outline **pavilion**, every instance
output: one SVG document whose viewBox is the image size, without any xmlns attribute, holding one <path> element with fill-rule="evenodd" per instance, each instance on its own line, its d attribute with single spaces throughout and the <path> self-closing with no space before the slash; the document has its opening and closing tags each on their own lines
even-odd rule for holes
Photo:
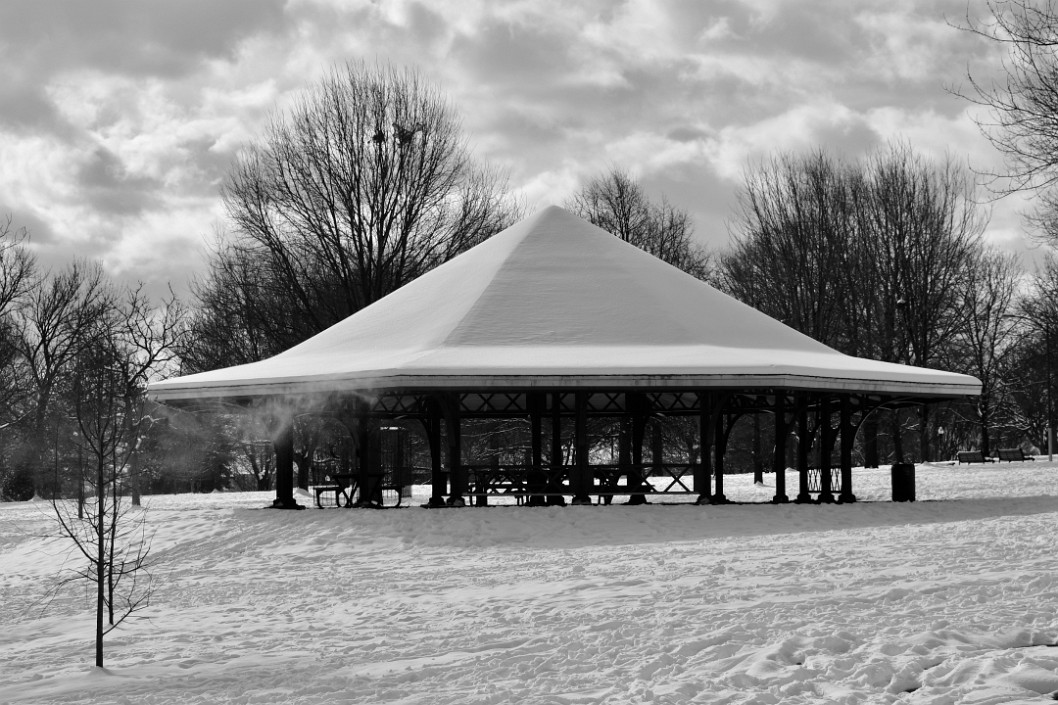
<svg viewBox="0 0 1058 705">
<path fill-rule="evenodd" d="M 167 405 L 200 408 L 215 404 L 267 406 L 283 421 L 276 436 L 277 506 L 293 507 L 292 410 L 334 414 L 356 432 L 362 474 L 378 464 L 378 428 L 397 418 L 421 421 L 430 443 L 432 506 L 462 506 L 480 484 L 471 483 L 461 461 L 461 420 L 514 417 L 529 421 L 532 452 L 519 472 L 505 471 L 505 491 L 520 491 L 534 504 L 561 502 L 565 494 L 578 504 L 607 489 L 640 498 L 647 489 L 642 447 L 645 418 L 658 414 L 695 417 L 703 451 L 688 472 L 699 502 L 723 503 L 724 456 L 731 427 L 742 414 L 769 414 L 775 429 L 776 502 L 785 502 L 786 440 L 791 429 L 817 445 L 818 501 L 855 501 L 851 477 L 853 440 L 864 419 L 878 408 L 962 398 L 980 394 L 980 381 L 970 376 L 847 356 L 823 345 L 560 208 L 547 207 L 299 345 L 263 361 L 151 383 L 148 396 Z M 593 467 L 586 428 L 589 417 L 614 416 L 630 429 L 630 451 L 617 469 Z M 797 443 L 798 501 L 809 500 L 809 441 Z M 571 460 L 563 460 L 563 428 L 575 451 Z M 550 433 L 550 457 L 544 461 L 545 423 Z M 833 475 L 830 458 L 836 443 L 839 458 Z"/>
</svg>

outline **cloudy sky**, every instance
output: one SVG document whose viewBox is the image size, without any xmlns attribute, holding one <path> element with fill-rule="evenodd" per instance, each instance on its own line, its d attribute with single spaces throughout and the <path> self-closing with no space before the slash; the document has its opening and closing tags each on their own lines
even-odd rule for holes
<svg viewBox="0 0 1058 705">
<path fill-rule="evenodd" d="M 567 0 L 374 0 L 4 0 L 0 7 L 0 213 L 29 230 L 42 261 L 58 264 L 75 255 L 96 257 L 116 276 L 186 289 L 187 279 L 203 267 L 206 248 L 225 221 L 217 192 L 238 146 L 261 132 L 267 117 L 339 62 L 364 58 L 416 66 L 441 86 L 457 108 L 476 156 L 509 171 L 512 185 L 530 208 L 562 202 L 585 180 L 615 164 L 637 175 L 652 195 L 662 195 L 694 216 L 698 237 L 713 249 L 722 249 L 743 169 L 773 152 L 824 148 L 854 158 L 891 139 L 902 139 L 927 156 L 953 155 L 978 169 L 997 169 L 1002 162 L 977 131 L 969 104 L 953 95 L 969 69 L 982 76 L 998 67 L 996 49 L 948 24 L 965 22 L 966 0 L 797 0 L 646 0 L 574 2 Z M 1008 199 L 993 205 L 989 238 L 1006 250 L 1026 250 L 1018 213 L 1025 205 Z"/>
</svg>

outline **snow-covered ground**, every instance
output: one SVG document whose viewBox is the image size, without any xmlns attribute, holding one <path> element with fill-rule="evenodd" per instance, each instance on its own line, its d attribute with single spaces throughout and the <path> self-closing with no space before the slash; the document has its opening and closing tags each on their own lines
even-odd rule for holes
<svg viewBox="0 0 1058 705">
<path fill-rule="evenodd" d="M 156 589 L 147 617 L 130 622 L 108 638 L 105 671 L 93 669 L 93 616 L 83 591 L 71 588 L 44 602 L 69 553 L 43 503 L 0 504 L 0 703 L 968 703 L 1047 702 L 1058 686 L 1058 567 L 1053 556 L 1058 526 L 1058 465 L 1041 462 L 982 466 L 918 466 L 917 503 L 890 504 L 888 471 L 855 470 L 857 504 L 839 506 L 742 504 L 714 507 L 675 505 L 545 508 L 502 507 L 449 509 L 263 511 L 268 493 L 151 497 L 149 521 L 155 533 Z M 764 502 L 773 494 L 771 475 L 763 488 L 740 475 L 726 480 L 730 500 Z"/>
</svg>

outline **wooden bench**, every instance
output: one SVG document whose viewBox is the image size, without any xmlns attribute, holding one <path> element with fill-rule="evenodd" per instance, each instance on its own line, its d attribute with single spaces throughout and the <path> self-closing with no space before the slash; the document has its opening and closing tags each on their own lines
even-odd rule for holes
<svg viewBox="0 0 1058 705">
<path fill-rule="evenodd" d="M 1027 461 L 1035 461 L 1034 457 L 1025 455 L 1021 448 L 1012 448 L 1010 449 L 997 449 L 998 457 L 1000 461 L 1008 461 L 1012 462 Z"/>
<path fill-rule="evenodd" d="M 475 506 L 488 506 L 488 497 L 513 497 L 518 505 L 522 505 L 529 494 L 524 484 L 518 481 L 508 481 L 491 480 L 472 483 L 470 489 L 467 493 L 468 497 L 472 498 Z"/>
<path fill-rule="evenodd" d="M 323 461 L 312 464 L 312 482 L 317 506 L 323 509 L 322 496 L 333 492 L 335 506 L 350 506 L 352 497 L 355 492 L 356 486 L 355 478 L 350 474 L 342 474 L 337 463 Z"/>
<path fill-rule="evenodd" d="M 957 464 L 966 463 L 977 463 L 994 462 L 992 458 L 986 458 L 981 450 L 968 451 L 957 451 Z"/>
<path fill-rule="evenodd" d="M 372 507 L 376 508 L 399 507 L 402 503 L 403 498 L 411 496 L 411 473 L 405 468 L 390 469 L 381 473 L 369 473 L 365 477 L 356 472 L 343 472 L 341 466 L 335 462 L 323 461 L 312 465 L 312 484 L 318 508 L 324 508 L 323 496 L 333 493 L 335 506 L 342 507 Z"/>
<path fill-rule="evenodd" d="M 530 494 L 527 478 L 527 471 L 521 467 L 508 467 L 491 464 L 486 466 L 467 466 L 468 482 L 467 496 L 471 499 L 475 506 L 488 506 L 488 496 L 499 497 L 513 497 L 520 506 Z M 537 494 L 544 494 L 538 490 Z"/>
</svg>

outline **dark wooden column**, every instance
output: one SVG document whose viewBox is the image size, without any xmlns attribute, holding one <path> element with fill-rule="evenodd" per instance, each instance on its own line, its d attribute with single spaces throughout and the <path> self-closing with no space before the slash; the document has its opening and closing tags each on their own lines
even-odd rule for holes
<svg viewBox="0 0 1058 705">
<path fill-rule="evenodd" d="M 643 393 L 626 393 L 628 410 L 631 414 L 631 437 L 630 441 L 631 459 L 631 467 L 627 477 L 629 490 L 642 488 L 646 473 L 643 461 L 643 445 L 649 407 L 649 402 Z M 628 504 L 637 505 L 646 503 L 646 497 L 640 493 L 629 496 Z"/>
<path fill-rule="evenodd" d="M 294 444 L 293 421 L 289 420 L 281 423 L 273 442 L 276 459 L 276 497 L 271 507 L 282 509 L 305 509 L 296 502 L 293 495 L 294 485 Z"/>
<path fill-rule="evenodd" d="M 380 507 L 382 503 L 382 495 L 381 484 L 383 472 L 381 465 L 381 441 L 376 422 L 368 416 L 365 408 L 361 408 L 357 421 L 359 466 L 357 474 L 359 487 L 358 492 L 358 498 L 354 506 L 361 507 Z"/>
<path fill-rule="evenodd" d="M 446 506 L 444 496 L 447 492 L 447 480 L 442 461 L 442 438 L 441 429 L 442 413 L 439 403 L 435 400 L 427 401 L 425 425 L 430 450 L 431 468 L 431 497 L 426 506 L 432 508 L 438 508 Z"/>
<path fill-rule="evenodd" d="M 544 394 L 539 392 L 529 392 L 526 397 L 530 416 L 531 438 L 531 467 L 527 475 L 527 489 L 530 494 L 527 501 L 528 506 L 546 506 L 546 501 L 545 493 L 547 481 L 547 474 L 544 470 L 542 459 L 543 446 L 542 427 L 542 417 L 545 410 Z"/>
<path fill-rule="evenodd" d="M 587 392 L 577 391 L 575 395 L 575 429 L 574 433 L 575 465 L 571 474 L 571 484 L 573 492 L 571 503 L 575 505 L 591 505 L 590 491 L 593 480 L 589 460 L 589 444 L 587 434 Z"/>
<path fill-rule="evenodd" d="M 808 400 L 805 395 L 800 393 L 795 396 L 798 430 L 797 467 L 799 478 L 799 492 L 794 501 L 800 503 L 811 502 L 812 498 L 809 492 L 808 471 L 809 467 L 809 455 L 811 443 L 811 434 L 809 426 L 809 418 L 807 406 Z"/>
<path fill-rule="evenodd" d="M 466 502 L 464 495 L 467 490 L 467 480 L 466 471 L 462 464 L 461 453 L 461 415 L 460 402 L 458 394 L 451 394 L 446 403 L 446 425 L 448 449 L 448 457 L 451 491 L 446 503 L 449 507 L 466 507 Z"/>
<path fill-rule="evenodd" d="M 694 470 L 694 481 L 695 491 L 699 494 L 695 504 L 703 505 L 709 503 L 711 495 L 711 479 L 712 473 L 711 450 L 713 435 L 713 422 L 711 417 L 712 405 L 711 395 L 706 392 L 699 392 L 697 395 L 699 407 L 699 436 L 700 456 L 699 461 Z"/>
<path fill-rule="evenodd" d="M 718 410 L 715 420 L 715 456 L 713 466 L 714 484 L 715 488 L 710 498 L 710 504 L 723 504 L 727 502 L 724 492 L 724 464 L 729 420 L 723 410 Z"/>
<path fill-rule="evenodd" d="M 821 483 L 818 501 L 822 503 L 833 503 L 835 499 L 833 494 L 832 487 L 831 453 L 833 445 L 834 431 L 832 425 L 832 417 L 831 402 L 827 395 L 820 396 L 817 427 L 820 431 L 819 462 Z"/>
<path fill-rule="evenodd" d="M 551 461 L 548 476 L 548 487 L 547 504 L 553 506 L 565 506 L 565 500 L 561 492 L 561 482 L 563 470 L 562 426 L 561 405 L 561 392 L 552 392 L 551 439 Z"/>
<path fill-rule="evenodd" d="M 631 418 L 626 414 L 619 417 L 618 423 L 619 425 L 618 448 L 618 464 L 619 474 L 627 476 L 631 473 L 632 469 L 631 448 Z"/>
<path fill-rule="evenodd" d="M 852 403 L 850 395 L 846 394 L 841 396 L 840 409 L 840 457 L 841 491 L 838 499 L 843 503 L 851 503 L 857 501 L 853 492 L 852 467 L 852 454 L 857 427 L 852 422 Z"/>
<path fill-rule="evenodd" d="M 627 405 L 632 403 L 629 399 L 630 394 L 625 394 L 625 413 L 618 418 L 618 460 L 617 477 L 624 476 L 630 479 L 635 475 L 632 460 L 632 419 Z M 612 504 L 613 495 L 605 495 L 600 498 L 607 505 Z"/>
<path fill-rule="evenodd" d="M 786 418 L 785 393 L 777 392 L 775 397 L 774 420 L 775 449 L 773 460 L 773 471 L 775 479 L 775 495 L 772 501 L 776 503 L 786 503 L 790 501 L 786 493 L 786 444 L 788 433 Z"/>
<path fill-rule="evenodd" d="M 651 473 L 656 477 L 665 477 L 666 475 L 664 464 L 664 444 L 662 432 L 661 421 L 659 417 L 655 416 L 651 421 L 650 428 L 651 458 Z M 640 504 L 647 503 L 645 495 L 633 495 L 630 499 L 630 504 Z M 641 482 L 647 476 L 644 474 L 639 477 Z"/>
</svg>

